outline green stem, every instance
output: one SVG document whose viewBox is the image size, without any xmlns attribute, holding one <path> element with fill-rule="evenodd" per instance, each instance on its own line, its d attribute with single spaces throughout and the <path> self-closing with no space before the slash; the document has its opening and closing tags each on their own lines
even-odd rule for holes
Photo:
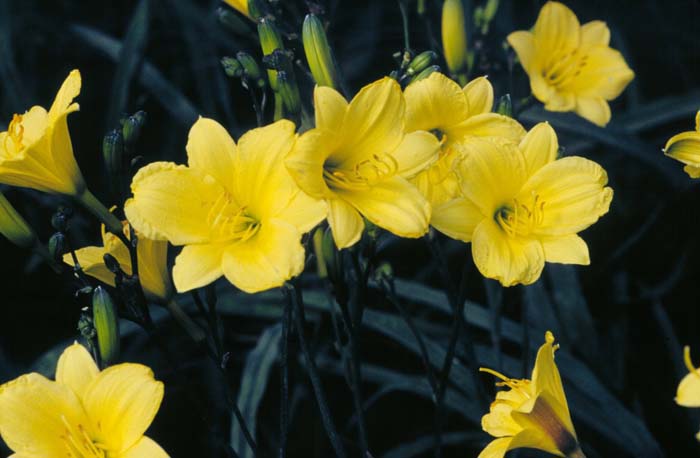
<svg viewBox="0 0 700 458">
<path fill-rule="evenodd" d="M 171 299 L 166 305 L 167 308 L 172 316 L 179 325 L 183 328 L 196 344 L 202 344 L 206 338 L 205 334 L 202 330 L 184 311 L 174 299 Z"/>
<path fill-rule="evenodd" d="M 81 194 L 75 196 L 76 200 L 82 205 L 103 223 L 108 231 L 116 235 L 121 238 L 124 236 L 123 233 L 121 221 L 115 216 L 86 188 Z"/>
</svg>

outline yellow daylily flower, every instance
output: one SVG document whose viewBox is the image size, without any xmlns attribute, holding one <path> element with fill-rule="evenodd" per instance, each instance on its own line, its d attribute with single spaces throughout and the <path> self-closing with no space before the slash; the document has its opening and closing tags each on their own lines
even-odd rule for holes
<svg viewBox="0 0 700 458">
<path fill-rule="evenodd" d="M 418 174 L 438 158 L 439 143 L 435 136 L 425 131 L 405 132 L 405 101 L 399 85 L 394 79 L 386 78 L 365 86 L 349 103 L 333 88 L 316 86 L 314 93 L 316 127 L 302 134 L 286 161 L 287 168 L 301 189 L 311 196 L 325 200 L 328 205 L 328 219 L 336 245 L 340 249 L 352 246 L 360 239 L 364 226 L 363 216 L 376 225 L 402 237 L 418 238 L 427 232 L 430 216 L 430 204 L 408 179 Z"/>
<path fill-rule="evenodd" d="M 476 266 L 485 277 L 497 279 L 505 286 L 534 283 L 539 277 L 546 262 L 588 265 L 590 261 L 587 245 L 577 234 L 594 223 L 608 210 L 614 192 L 607 186 L 607 175 L 604 169 L 596 163 L 580 157 L 568 157 L 557 160 L 558 142 L 555 132 L 548 123 L 541 123 L 532 128 L 519 144 L 478 138 L 470 141 L 466 146 L 468 152 L 455 168 L 460 186 L 460 196 L 435 208 L 431 223 L 436 229 L 453 238 L 472 244 L 472 253 Z"/>
<path fill-rule="evenodd" d="M 692 178 L 700 178 L 700 111 L 698 111 L 695 120 L 695 130 L 683 132 L 670 138 L 666 144 L 664 150 L 664 154 L 685 164 L 684 171 Z"/>
<path fill-rule="evenodd" d="M 72 145 L 67 123 L 68 114 L 77 111 L 80 106 L 72 101 L 80 93 L 81 77 L 78 70 L 72 70 L 59 90 L 53 103 L 48 112 L 40 106 L 35 106 L 22 115 L 15 114 L 8 127 L 8 131 L 0 133 L 0 183 L 35 189 L 40 191 L 78 196 L 85 190 L 85 183 L 74 157 Z"/>
<path fill-rule="evenodd" d="M 172 297 L 174 292 L 167 264 L 167 254 L 168 242 L 163 240 L 152 240 L 137 234 L 138 238 L 137 249 L 137 256 L 139 279 L 147 300 L 165 305 Z M 75 251 L 78 262 L 85 274 L 95 278 L 102 282 L 111 286 L 115 286 L 115 275 L 107 269 L 103 259 L 105 254 L 111 254 L 118 262 L 122 270 L 129 276 L 133 273 L 129 250 L 119 238 L 113 234 L 106 231 L 103 224 L 102 229 L 103 247 L 93 246 L 84 247 Z M 130 240 L 130 228 L 127 222 L 123 222 L 123 232 L 126 238 Z M 72 255 L 68 253 L 63 256 L 63 261 L 69 265 L 74 266 Z"/>
<path fill-rule="evenodd" d="M 604 21 L 591 21 L 581 26 L 577 17 L 569 8 L 558 2 L 549 1 L 542 7 L 533 31 L 517 31 L 510 34 L 506 40 L 513 47 L 525 71 L 529 75 L 532 92 L 537 99 L 545 104 L 545 109 L 552 111 L 574 111 L 584 118 L 600 126 L 604 126 L 609 122 L 611 114 L 608 102 L 618 97 L 635 76 L 619 52 L 609 47 L 610 31 Z"/>
<path fill-rule="evenodd" d="M 678 405 L 686 407 L 691 407 L 696 408 L 700 407 L 700 369 L 694 367 L 690 354 L 690 348 L 686 346 L 684 349 L 684 360 L 689 372 L 680 382 L 677 390 L 677 394 L 675 400 Z M 695 437 L 700 441 L 700 431 Z"/>
<path fill-rule="evenodd" d="M 248 0 L 224 0 L 224 2 L 228 5 L 246 16 L 250 17 L 248 6 Z"/>
<path fill-rule="evenodd" d="M 60 357 L 56 371 L 56 382 L 36 373 L 27 374 L 0 386 L 0 436 L 14 453 L 13 458 L 48 457 L 115 458 L 168 458 L 168 454 L 153 440 L 144 435 L 160 407 L 164 391 L 163 382 L 156 381 L 151 370 L 146 366 L 128 363 L 116 365 L 100 371 L 85 348 L 77 343 L 68 347 Z"/>
<path fill-rule="evenodd" d="M 508 451 L 517 448 L 535 448 L 561 457 L 576 458 L 586 458 L 579 445 L 570 414 L 560 375 L 554 360 L 554 353 L 558 346 L 554 344 L 554 335 L 548 330 L 545 335 L 545 343 L 539 348 L 531 379 L 511 379 L 491 369 L 480 368 L 481 371 L 490 373 L 503 381 L 496 385 L 509 387 L 508 391 L 499 391 L 490 407 L 490 412 L 482 417 L 482 429 L 496 438 L 479 454 L 478 458 L 503 458 Z"/>
<path fill-rule="evenodd" d="M 131 187 L 134 196 L 125 203 L 126 217 L 138 232 L 151 239 L 166 239 L 174 245 L 185 247 L 177 257 L 173 271 L 173 280 L 177 291 L 182 292 L 207 285 L 224 275 L 231 283 L 246 292 L 256 292 L 279 286 L 303 271 L 305 259 L 301 236 L 325 218 L 326 209 L 322 202 L 310 198 L 297 187 L 282 162 L 295 143 L 295 125 L 285 120 L 246 132 L 236 144 L 224 128 L 214 120 L 201 118 L 191 127 L 187 146 L 188 166 L 165 162 L 156 162 L 144 167 L 134 176 Z"/>
<path fill-rule="evenodd" d="M 406 132 L 424 130 L 436 133 L 441 142 L 440 159 L 427 170 L 421 172 L 411 180 L 421 191 L 434 207 L 456 197 L 459 192 L 456 177 L 453 172 L 454 163 L 464 150 L 463 146 L 473 138 L 482 137 L 496 137 L 519 142 L 527 132 L 519 123 L 512 118 L 491 112 L 494 98 L 493 85 L 484 77 L 475 79 L 462 88 L 454 81 L 442 74 L 435 72 L 427 78 L 411 84 L 404 91 L 406 103 Z"/>
</svg>

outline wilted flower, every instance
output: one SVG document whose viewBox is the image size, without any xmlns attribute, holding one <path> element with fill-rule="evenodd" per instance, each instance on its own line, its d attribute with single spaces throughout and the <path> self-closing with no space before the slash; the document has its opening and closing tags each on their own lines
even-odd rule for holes
<svg viewBox="0 0 700 458">
<path fill-rule="evenodd" d="M 675 400 L 678 405 L 686 407 L 700 407 L 700 369 L 694 367 L 690 355 L 690 348 L 686 346 L 684 349 L 684 360 L 689 372 L 681 381 L 678 387 Z M 700 431 L 695 437 L 700 441 Z"/>
<path fill-rule="evenodd" d="M 566 6 L 557 2 L 548 2 L 541 9 L 533 31 L 515 31 L 508 36 L 508 42 L 513 47 L 530 79 L 531 88 L 535 97 L 545 104 L 545 109 L 552 111 L 574 111 L 584 118 L 602 127 L 609 122 L 611 115 L 608 101 L 617 98 L 635 76 L 619 52 L 609 47 L 610 32 L 604 21 L 592 21 L 581 26 L 575 14 Z"/>
<path fill-rule="evenodd" d="M 591 225 L 607 212 L 613 195 L 612 188 L 606 187 L 607 175 L 604 169 L 594 162 L 580 157 L 568 157 L 557 160 L 558 142 L 554 130 L 546 123 L 540 123 L 527 133 L 519 145 L 506 141 L 490 141 L 486 139 L 473 139 L 466 146 L 467 152 L 456 168 L 461 196 L 434 208 L 431 224 L 438 230 L 453 238 L 472 243 L 472 253 L 476 266 L 485 277 L 497 279 L 506 287 L 519 283 L 531 284 L 539 278 L 546 262 L 587 265 L 590 261 L 587 244 L 576 234 Z"/>
<path fill-rule="evenodd" d="M 698 111 L 695 120 L 695 130 L 683 132 L 674 136 L 668 140 L 664 149 L 664 154 L 685 164 L 684 171 L 692 178 L 700 178 L 700 111 Z"/>
<path fill-rule="evenodd" d="M 337 247 L 342 249 L 353 245 L 360 239 L 364 226 L 363 216 L 376 225 L 402 237 L 419 237 L 427 232 L 430 215 L 430 204 L 408 180 L 433 163 L 438 157 L 439 143 L 433 135 L 425 131 L 418 131 L 406 134 L 404 129 L 405 107 L 404 97 L 397 82 L 387 77 L 364 87 L 349 103 L 336 91 L 328 87 L 316 87 L 314 94 L 316 127 L 302 134 L 286 161 L 288 169 L 300 188 L 313 197 L 325 200 L 329 207 L 328 219 Z"/>
<path fill-rule="evenodd" d="M 493 370 L 482 368 L 480 370 L 494 375 L 503 381 L 496 385 L 509 387 L 508 391 L 499 391 L 487 414 L 482 419 L 482 429 L 496 438 L 480 454 L 478 458 L 503 458 L 507 451 L 517 448 L 535 448 L 561 457 L 576 458 L 586 458 L 579 445 L 568 407 L 559 372 L 554 360 L 554 353 L 558 346 L 554 344 L 554 336 L 548 330 L 545 335 L 545 342 L 539 349 L 531 379 L 511 379 Z"/>
<path fill-rule="evenodd" d="M 176 289 L 181 292 L 204 286 L 224 275 L 234 285 L 247 292 L 255 292 L 279 286 L 302 271 L 305 259 L 300 237 L 324 219 L 326 211 L 324 204 L 311 198 L 299 190 L 284 166 L 283 160 L 295 143 L 294 124 L 285 120 L 249 131 L 241 137 L 238 146 L 221 125 L 211 119 L 201 118 L 191 128 L 187 145 L 188 166 L 165 162 L 155 162 L 143 168 L 134 176 L 131 187 L 134 197 L 125 203 L 126 218 L 145 238 L 166 239 L 176 246 L 185 246 L 177 258 L 173 271 L 173 278 Z"/>
<path fill-rule="evenodd" d="M 152 371 L 146 366 L 128 363 L 116 365 L 101 372 L 85 348 L 76 343 L 65 350 L 59 359 L 56 371 L 56 382 L 36 373 L 27 374 L 0 386 L 0 435 L 16 457 L 34 457 L 167 458 L 168 454 L 155 442 L 144 435 L 159 409 L 163 396 L 163 384 L 154 379 Z"/>
</svg>

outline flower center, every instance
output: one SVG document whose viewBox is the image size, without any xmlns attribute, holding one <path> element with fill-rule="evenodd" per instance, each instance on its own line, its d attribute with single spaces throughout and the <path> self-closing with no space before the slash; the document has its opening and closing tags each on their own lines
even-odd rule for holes
<svg viewBox="0 0 700 458">
<path fill-rule="evenodd" d="M 324 166 L 323 177 L 328 187 L 332 190 L 344 189 L 345 190 L 364 190 L 368 189 L 373 185 L 396 174 L 398 170 L 398 164 L 396 160 L 392 155 L 385 153 L 374 154 L 368 159 L 358 162 L 351 168 L 346 168 L 333 164 L 332 160 L 327 160 Z"/>
<path fill-rule="evenodd" d="M 224 191 L 219 197 L 212 206 L 207 216 L 207 221 L 208 225 L 211 229 L 214 240 L 220 241 L 241 242 L 248 240 L 256 234 L 260 228 L 260 221 L 248 213 L 245 206 L 239 206 L 229 194 Z"/>
<path fill-rule="evenodd" d="M 8 127 L 7 134 L 4 140 L 4 146 L 7 151 L 10 151 L 15 153 L 20 151 L 23 146 L 24 127 L 22 124 L 22 115 L 14 114 L 13 118 Z"/>
<path fill-rule="evenodd" d="M 522 201 L 515 198 L 509 203 L 501 206 L 495 211 L 493 218 L 501 229 L 510 237 L 527 236 L 543 221 L 545 201 L 542 200 L 538 194 L 534 193 L 529 201 Z"/>
<path fill-rule="evenodd" d="M 542 70 L 542 76 L 548 84 L 562 90 L 576 78 L 579 76 L 583 68 L 587 65 L 588 55 L 580 51 L 580 49 L 575 49 L 569 52 L 553 54 Z"/>
<path fill-rule="evenodd" d="M 62 416 L 62 421 L 65 427 L 65 433 L 61 438 L 65 443 L 68 457 L 75 458 L 104 458 L 106 454 L 104 445 L 94 442 L 82 424 L 74 425 L 69 423 L 65 416 Z"/>
</svg>

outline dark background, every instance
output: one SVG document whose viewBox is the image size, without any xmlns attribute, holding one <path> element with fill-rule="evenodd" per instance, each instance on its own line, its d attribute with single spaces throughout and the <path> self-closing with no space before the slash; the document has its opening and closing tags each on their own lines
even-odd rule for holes
<svg viewBox="0 0 700 458">
<path fill-rule="evenodd" d="M 612 45 L 623 53 L 637 77 L 613 106 L 613 120 L 605 133 L 571 117 L 551 117 L 534 108 L 520 119 L 528 126 L 541 119 L 551 119 L 567 154 L 579 154 L 599 162 L 607 169 L 615 195 L 610 213 L 584 234 L 591 250 L 592 266 L 577 269 L 579 303 L 594 320 L 566 350 L 580 358 L 616 398 L 641 419 L 668 457 L 697 455 L 700 450 L 693 436 L 700 426 L 698 415 L 673 403 L 677 383 L 686 372 L 680 354 L 682 345 L 691 345 L 696 362 L 700 362 L 699 276 L 700 188 L 681 172 L 682 165 L 664 157 L 661 149 L 670 135 L 693 128 L 695 111 L 700 107 L 700 1 L 566 1 L 582 22 L 604 19 L 612 30 Z M 137 148 L 143 164 L 160 159 L 183 161 L 188 128 L 198 114 L 218 119 L 237 137 L 256 123 L 248 95 L 237 80 L 226 78 L 218 59 L 244 49 L 259 57 L 255 34 L 234 34 L 216 22 L 217 1 L 153 0 L 141 50 L 136 42 L 130 55 L 118 54 L 139 1 L 0 0 L 0 126 L 4 130 L 12 115 L 37 104 L 48 107 L 65 76 L 73 67 L 82 70 L 81 110 L 68 118 L 76 156 L 90 188 L 108 202 L 106 179 L 101 163 L 101 137 L 116 124 L 121 114 L 144 109 L 149 118 Z M 51 364 L 37 366 L 37 358 L 77 337 L 76 324 L 85 300 L 74 297 L 76 285 L 68 271 L 58 277 L 33 256 L 2 239 L 0 249 L 0 382 L 39 367 L 51 372 Z M 165 357 L 141 331 L 134 331 L 124 342 L 124 360 L 149 363 L 166 383 L 166 399 L 150 433 L 173 456 L 224 456 L 230 427 L 221 386 L 211 365 L 165 320 L 159 331 L 168 343 L 170 355 Z M 401 19 L 396 1 L 327 0 L 325 18 L 330 21 L 329 36 L 351 92 L 397 68 L 391 54 L 403 48 Z M 503 1 L 487 36 L 470 31 L 470 44 L 483 50 L 471 76 L 488 75 L 500 97 L 513 83 L 515 100 L 528 95 L 527 79 L 517 64 L 511 76 L 507 69 L 509 54 L 501 45 L 509 31 L 530 28 L 543 1 Z M 393 447 L 431 433 L 431 402 L 407 394 L 391 393 L 372 406 L 367 415 L 371 447 L 377 457 Z M 301 388 L 299 409 L 292 428 L 290 456 L 331 456 L 303 371 L 297 367 L 295 380 Z M 229 385 L 237 392 L 243 361 L 265 327 L 275 323 L 252 314 L 226 316 L 227 346 L 232 356 Z M 423 242 L 389 242 L 380 257 L 393 263 L 398 276 L 440 287 Z M 51 234 L 50 216 L 59 204 L 71 204 L 63 198 L 26 190 L 5 189 L 6 195 L 46 241 Z M 364 355 L 373 362 L 420 374 L 421 364 L 401 348 L 368 332 L 363 344 Z M 278 399 L 275 369 L 260 407 L 258 441 L 269 451 L 276 441 Z M 487 439 L 478 425 L 450 415 L 449 430 L 474 433 L 446 451 L 448 456 L 475 456 Z M 342 428 L 353 411 L 342 377 L 327 376 L 326 383 L 337 420 Z M 83 244 L 98 243 L 98 226 L 78 208 L 70 233 Z M 514 288 L 504 293 L 504 314 L 520 320 L 520 302 L 529 294 L 525 288 Z M 430 48 L 425 29 L 411 5 L 411 45 L 417 52 Z M 603 456 L 627 456 L 581 427 L 578 434 Z M 469 299 L 484 304 L 495 285 L 479 280 L 475 272 Z M 444 241 L 457 269 L 463 262 L 465 246 Z M 543 293 L 551 298 L 561 287 L 553 274 L 541 281 Z M 434 32 L 439 37 L 439 1 L 427 1 Z M 296 1 L 299 13 L 284 20 L 298 25 L 306 10 L 303 1 Z M 130 58 L 136 63 L 133 81 L 122 73 Z M 312 83 L 300 74 L 303 95 L 308 101 Z M 320 342 L 327 336 L 328 322 L 320 320 L 317 329 Z M 129 88 L 124 104 L 119 103 L 118 87 Z M 147 65 L 160 74 L 137 77 Z M 538 321 L 536 309 L 529 307 L 530 321 Z M 345 435 L 351 443 L 355 437 L 351 425 Z M 611 431 L 616 427 L 616 418 L 608 418 Z M 483 2 L 466 2 L 468 9 Z"/>
</svg>

